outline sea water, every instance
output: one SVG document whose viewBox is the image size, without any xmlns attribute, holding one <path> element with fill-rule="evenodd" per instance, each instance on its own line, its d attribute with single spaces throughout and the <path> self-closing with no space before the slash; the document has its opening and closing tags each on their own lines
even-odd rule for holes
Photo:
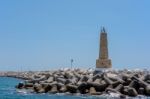
<svg viewBox="0 0 150 99">
<path fill-rule="evenodd" d="M 22 80 L 14 78 L 6 77 L 0 77 L 0 99 L 110 99 L 110 97 L 102 96 L 98 97 L 90 96 L 73 96 L 65 95 L 57 94 L 59 95 L 45 94 L 41 94 L 29 93 L 25 91 L 19 91 L 15 89 L 15 84 L 16 86 L 19 82 L 23 81 Z M 150 99 L 150 98 L 146 97 L 142 97 L 142 98 L 137 97 L 134 99 Z M 115 99 L 117 98 L 112 98 Z M 132 99 L 131 97 L 130 99 Z"/>
</svg>

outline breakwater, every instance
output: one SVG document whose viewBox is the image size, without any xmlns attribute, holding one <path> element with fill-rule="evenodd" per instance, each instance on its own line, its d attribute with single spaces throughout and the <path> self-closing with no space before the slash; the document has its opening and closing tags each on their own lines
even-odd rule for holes
<svg viewBox="0 0 150 99">
<path fill-rule="evenodd" d="M 125 98 L 126 96 L 135 97 L 139 95 L 150 96 L 150 76 L 149 71 L 143 71 L 137 70 L 139 71 L 119 70 L 118 71 L 112 70 L 95 72 L 94 70 L 90 69 L 86 70 L 78 69 L 63 69 L 61 70 L 52 71 L 48 71 L 20 72 L 7 72 L 3 73 L 3 77 L 4 76 L 19 78 L 24 79 L 24 83 L 20 82 L 16 87 L 18 89 L 29 89 L 33 91 L 31 92 L 42 93 L 47 93 L 54 94 L 59 93 L 72 94 L 76 94 L 97 95 L 109 94 L 114 93 L 119 97 Z M 0 75 L 2 76 L 2 72 Z"/>
</svg>

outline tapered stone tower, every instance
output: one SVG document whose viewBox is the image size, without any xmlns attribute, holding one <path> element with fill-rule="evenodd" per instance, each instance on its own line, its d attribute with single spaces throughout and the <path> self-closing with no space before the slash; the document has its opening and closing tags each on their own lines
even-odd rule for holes
<svg viewBox="0 0 150 99">
<path fill-rule="evenodd" d="M 104 27 L 103 27 L 101 31 L 100 38 L 100 46 L 99 53 L 99 57 L 96 61 L 96 68 L 111 68 L 112 66 L 111 61 L 108 57 L 108 47 L 107 34 Z"/>
</svg>

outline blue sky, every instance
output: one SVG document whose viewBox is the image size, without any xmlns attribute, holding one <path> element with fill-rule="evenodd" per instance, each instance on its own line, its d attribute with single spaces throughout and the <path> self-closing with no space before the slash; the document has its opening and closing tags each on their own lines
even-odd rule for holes
<svg viewBox="0 0 150 99">
<path fill-rule="evenodd" d="M 101 26 L 105 26 L 108 33 L 109 47 L 109 55 L 112 60 L 113 68 L 120 68 L 118 69 L 128 68 L 132 69 L 137 68 L 150 68 L 150 26 L 150 5 L 149 7 L 150 1 L 148 0 L 0 0 L 0 70 L 37 70 L 56 69 L 64 67 L 70 67 L 70 59 L 73 58 L 74 60 L 73 66 L 83 68 L 95 67 L 95 62 L 98 57 L 99 45 L 99 34 Z"/>
</svg>

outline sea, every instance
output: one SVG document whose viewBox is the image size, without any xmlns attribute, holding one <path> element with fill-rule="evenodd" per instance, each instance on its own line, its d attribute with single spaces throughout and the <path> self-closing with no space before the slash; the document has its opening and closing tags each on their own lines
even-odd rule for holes
<svg viewBox="0 0 150 99">
<path fill-rule="evenodd" d="M 31 93 L 24 91 L 20 91 L 15 88 L 15 84 L 16 86 L 19 82 L 23 82 L 22 80 L 14 78 L 8 77 L 0 77 L 0 99 L 117 99 L 116 97 L 102 96 L 85 96 L 77 95 L 79 96 L 75 95 L 70 95 L 56 94 L 58 95 L 50 94 L 41 94 Z M 129 99 L 150 99 L 149 97 L 145 97 L 142 96 L 134 98 L 132 97 L 127 98 Z"/>
</svg>

